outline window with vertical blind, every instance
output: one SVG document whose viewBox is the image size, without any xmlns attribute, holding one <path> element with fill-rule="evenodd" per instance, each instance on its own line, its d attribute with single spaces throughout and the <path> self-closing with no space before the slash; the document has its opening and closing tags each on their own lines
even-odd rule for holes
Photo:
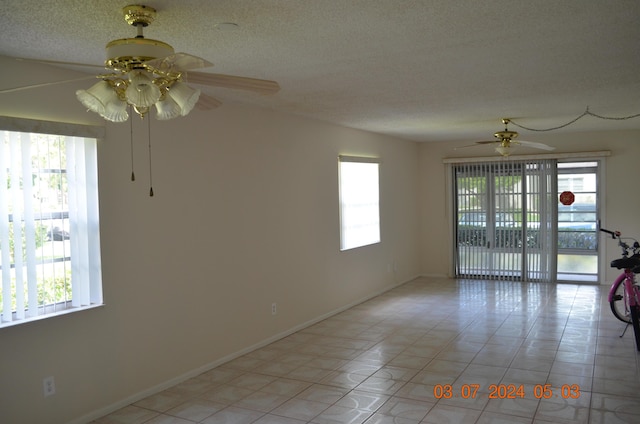
<svg viewBox="0 0 640 424">
<path fill-rule="evenodd" d="M 557 202 L 556 197 L 556 160 L 538 160 L 456 164 L 453 168 L 454 176 L 456 211 L 456 276 L 532 281 L 554 281 L 556 251 L 555 234 Z"/>
<path fill-rule="evenodd" d="M 339 183 L 340 225 L 340 250 L 347 250 L 380 242 L 379 184 L 379 159 L 348 156 L 339 156 Z"/>
<path fill-rule="evenodd" d="M 0 327 L 11 325 L 84 309 L 102 304 L 102 295 L 97 176 L 97 135 L 101 134 L 100 128 L 1 118 L 0 126 Z"/>
</svg>

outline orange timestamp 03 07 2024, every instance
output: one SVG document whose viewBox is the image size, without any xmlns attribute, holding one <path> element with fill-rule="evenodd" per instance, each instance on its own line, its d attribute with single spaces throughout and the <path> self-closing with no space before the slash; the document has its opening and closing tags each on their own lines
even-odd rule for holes
<svg viewBox="0 0 640 424">
<path fill-rule="evenodd" d="M 554 388 L 549 384 L 537 384 L 533 386 L 533 392 L 528 394 L 537 399 L 548 399 L 552 398 L 575 399 L 579 398 L 581 393 L 579 384 L 565 384 L 558 388 Z M 460 398 L 465 399 L 475 399 L 479 394 L 480 384 L 462 384 L 458 389 L 450 384 L 436 384 L 433 391 L 435 398 L 440 399 Z M 492 384 L 488 386 L 488 393 L 483 393 L 483 395 L 487 395 L 489 399 L 512 399 L 525 398 L 527 394 L 523 385 L 509 384 Z"/>
</svg>

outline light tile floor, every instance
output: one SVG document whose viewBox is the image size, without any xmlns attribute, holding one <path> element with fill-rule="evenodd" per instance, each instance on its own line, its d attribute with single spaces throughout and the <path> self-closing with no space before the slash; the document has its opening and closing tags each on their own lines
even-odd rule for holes
<svg viewBox="0 0 640 424">
<path fill-rule="evenodd" d="M 618 337 L 625 326 L 614 318 L 606 301 L 607 289 L 599 286 L 564 284 L 560 285 L 420 278 L 296 333 L 100 419 L 94 423 L 207 424 L 311 424 L 524 423 L 576 423 L 640 423 L 640 356 L 635 349 L 631 327 L 623 338 Z"/>
</svg>

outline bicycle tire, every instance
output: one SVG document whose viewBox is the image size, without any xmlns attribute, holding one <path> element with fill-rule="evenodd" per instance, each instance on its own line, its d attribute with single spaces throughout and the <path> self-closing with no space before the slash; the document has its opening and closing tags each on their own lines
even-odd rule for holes
<svg viewBox="0 0 640 424">
<path fill-rule="evenodd" d="M 631 307 L 630 315 L 631 315 L 633 329 L 634 331 L 635 340 L 637 351 L 640 351 L 640 324 L 639 320 L 640 310 L 640 306 L 636 305 Z"/>
<path fill-rule="evenodd" d="M 615 288 L 613 299 L 610 302 L 611 311 L 616 318 L 621 321 L 625 323 L 632 323 L 630 312 L 628 305 L 628 299 L 625 295 L 625 283 L 624 285 L 625 280 L 624 279 L 619 282 Z"/>
</svg>

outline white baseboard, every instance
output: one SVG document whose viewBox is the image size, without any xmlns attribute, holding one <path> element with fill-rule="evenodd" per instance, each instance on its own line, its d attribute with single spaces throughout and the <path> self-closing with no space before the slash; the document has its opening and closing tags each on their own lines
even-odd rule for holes
<svg viewBox="0 0 640 424">
<path fill-rule="evenodd" d="M 168 389 L 182 382 L 192 378 L 260 348 L 261 348 L 290 335 L 373 298 L 401 285 L 420 277 L 416 276 L 399 283 L 394 283 L 370 295 L 322 315 L 282 332 L 268 338 L 258 343 L 209 363 L 130 396 L 100 409 L 68 422 L 68 424 L 85 424 L 102 417 L 143 399 Z"/>
<path fill-rule="evenodd" d="M 420 277 L 426 278 L 430 278 L 449 279 L 453 279 L 455 278 L 451 276 L 446 274 L 421 274 Z"/>
</svg>

